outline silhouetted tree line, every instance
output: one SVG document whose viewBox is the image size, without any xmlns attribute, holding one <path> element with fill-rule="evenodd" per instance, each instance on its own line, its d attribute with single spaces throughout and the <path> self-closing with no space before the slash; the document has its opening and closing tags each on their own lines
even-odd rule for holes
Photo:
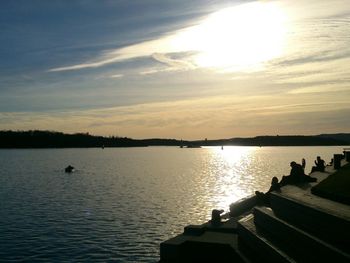
<svg viewBox="0 0 350 263">
<path fill-rule="evenodd" d="M 134 140 L 126 137 L 112 137 L 92 136 L 87 133 L 67 134 L 62 133 L 58 132 L 46 131 L 0 131 L 0 147 L 3 148 L 63 148 L 96 147 L 133 147 L 147 146 L 141 141 Z"/>
<path fill-rule="evenodd" d="M 252 138 L 238 138 L 215 140 L 183 141 L 172 139 L 151 139 L 137 140 L 125 137 L 118 137 L 114 136 L 108 137 L 90 135 L 87 133 L 65 134 L 60 132 L 50 131 L 44 131 L 35 130 L 31 131 L 0 131 L 0 148 L 70 148 L 103 147 L 134 147 L 157 146 L 186 146 L 188 145 L 197 146 L 240 145 L 245 146 L 292 146 L 343 145 L 350 145 L 350 134 L 325 134 L 313 136 L 259 136 Z"/>
<path fill-rule="evenodd" d="M 144 140 L 140 140 L 148 146 L 177 146 L 186 145 L 190 143 L 189 141 L 182 141 L 174 139 L 142 139 Z"/>
</svg>

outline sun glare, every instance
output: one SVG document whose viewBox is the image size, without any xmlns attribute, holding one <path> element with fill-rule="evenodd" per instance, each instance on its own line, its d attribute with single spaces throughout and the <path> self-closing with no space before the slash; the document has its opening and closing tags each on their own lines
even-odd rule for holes
<svg viewBox="0 0 350 263">
<path fill-rule="evenodd" d="M 198 25 L 181 32 L 172 44 L 181 45 L 184 49 L 197 51 L 192 60 L 197 66 L 215 68 L 225 71 L 232 71 L 257 68 L 267 61 L 277 57 L 282 54 L 286 32 L 286 15 L 281 7 L 274 2 L 254 2 L 224 9 L 212 14 Z"/>
</svg>

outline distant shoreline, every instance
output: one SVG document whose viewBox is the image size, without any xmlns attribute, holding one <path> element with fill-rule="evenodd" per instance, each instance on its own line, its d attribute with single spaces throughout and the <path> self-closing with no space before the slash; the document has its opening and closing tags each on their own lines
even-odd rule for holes
<svg viewBox="0 0 350 263">
<path fill-rule="evenodd" d="M 259 136 L 248 138 L 236 138 L 212 140 L 200 140 L 188 141 L 172 139 L 133 139 L 126 137 L 114 137 L 116 136 L 107 137 L 90 135 L 87 133 L 65 134 L 60 132 L 35 130 L 33 131 L 0 131 L 0 148 L 5 149 L 9 149 L 64 148 L 100 148 L 123 147 L 136 147 L 159 146 L 176 146 L 180 147 L 193 146 L 345 146 L 350 145 L 350 133 L 324 134 L 310 136 L 298 135 L 293 135 Z"/>
</svg>

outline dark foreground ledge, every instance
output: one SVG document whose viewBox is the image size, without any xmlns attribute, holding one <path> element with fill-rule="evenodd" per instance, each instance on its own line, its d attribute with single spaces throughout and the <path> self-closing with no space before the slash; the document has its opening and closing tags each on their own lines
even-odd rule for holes
<svg viewBox="0 0 350 263">
<path fill-rule="evenodd" d="M 255 195 L 240 200 L 230 206 L 230 212 L 222 217 L 224 218 L 220 224 L 212 224 L 210 221 L 201 225 L 190 225 L 185 227 L 183 234 L 179 235 L 160 244 L 160 262 L 168 263 L 169 262 L 244 262 L 240 260 L 243 256 L 237 249 L 237 229 L 238 221 L 248 214 L 257 202 Z"/>
</svg>

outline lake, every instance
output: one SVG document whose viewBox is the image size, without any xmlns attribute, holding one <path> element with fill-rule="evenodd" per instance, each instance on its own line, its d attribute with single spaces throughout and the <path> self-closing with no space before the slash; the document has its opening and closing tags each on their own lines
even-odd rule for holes
<svg viewBox="0 0 350 263">
<path fill-rule="evenodd" d="M 210 219 L 212 209 L 223 209 L 227 212 L 231 203 L 257 191 L 267 191 L 273 176 L 282 177 L 290 172 L 289 162 L 294 160 L 298 162 L 304 157 L 307 163 L 306 172 L 310 171 L 316 156 L 320 155 L 328 164 L 334 153 L 342 153 L 342 147 L 250 147 L 226 146 L 223 150 L 219 147 L 212 147 L 189 149 L 173 147 L 82 149 L 52 149 L 0 150 L 0 261 L 71 262 L 157 262 L 159 258 L 159 243 L 181 233 L 187 224 L 200 224 Z M 64 173 L 64 168 L 69 164 L 76 166 L 76 171 L 70 174 Z"/>
</svg>

